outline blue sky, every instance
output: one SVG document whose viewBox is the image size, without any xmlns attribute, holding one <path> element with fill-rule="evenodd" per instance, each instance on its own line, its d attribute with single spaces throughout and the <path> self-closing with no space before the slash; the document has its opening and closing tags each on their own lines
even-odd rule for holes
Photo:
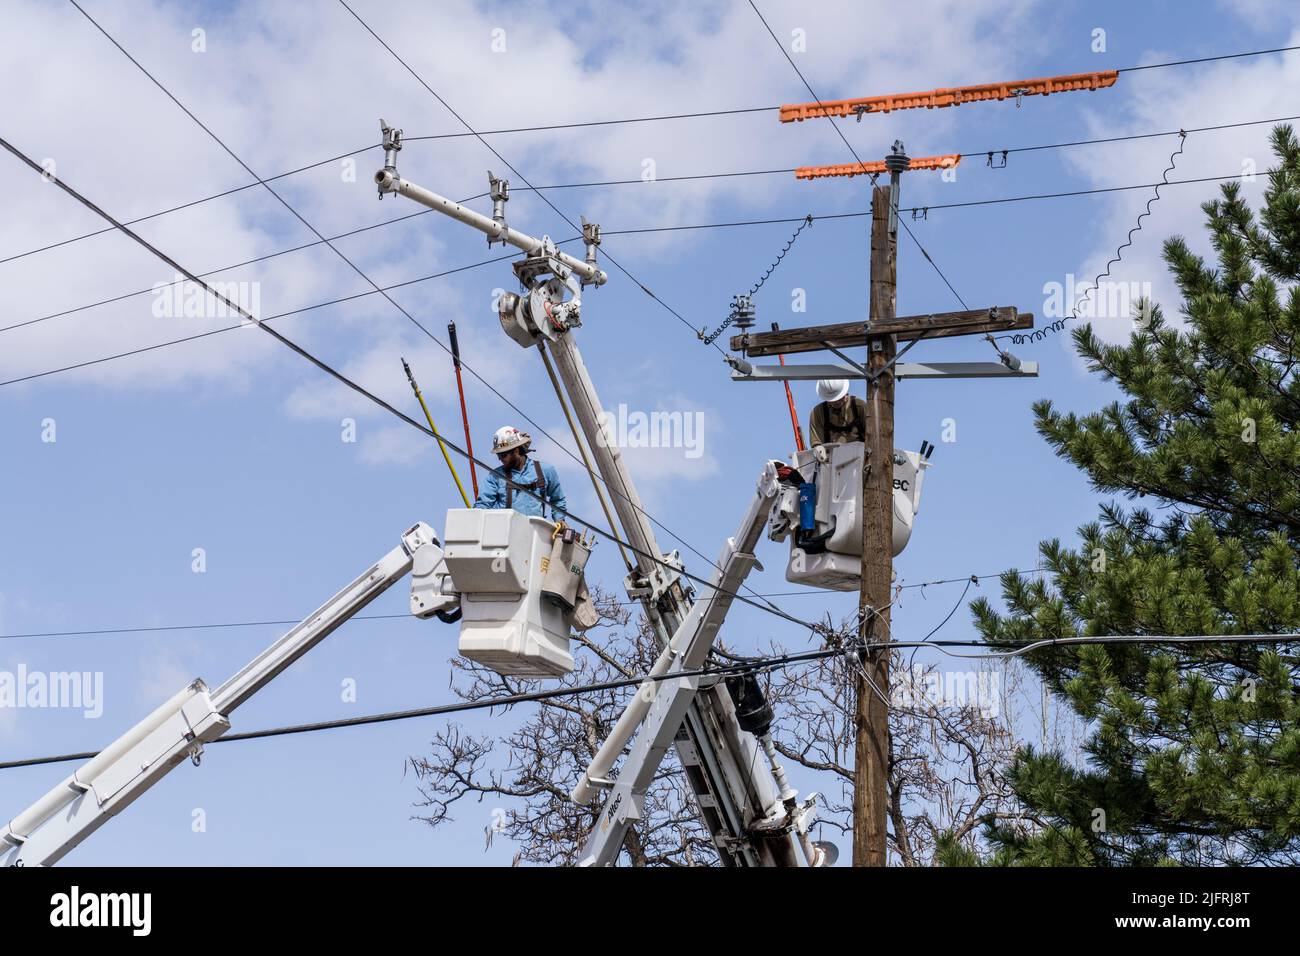
<svg viewBox="0 0 1300 956">
<path fill-rule="evenodd" d="M 392 547 L 416 519 L 438 526 L 457 495 L 436 452 L 253 329 L 0 388 L 0 634 L 297 618 L 309 612 Z M 356 8 L 467 121 L 480 130 L 802 102 L 810 98 L 747 4 L 591 5 L 585 17 L 553 4 L 357 3 Z M 437 832 L 411 820 L 418 795 L 404 759 L 425 750 L 434 719 L 212 747 L 200 770 L 184 766 L 67 859 L 78 864 L 503 864 L 515 852 L 505 840 L 483 850 L 491 805 L 469 806 Z M 139 3 L 86 2 L 87 10 L 263 178 L 376 142 L 379 115 L 415 136 L 463 130 L 338 4 Z M 914 3 L 904 19 L 878 5 L 759 2 L 778 37 L 807 32 L 798 65 L 822 99 L 1122 67 L 1296 43 L 1297 14 L 1283 3 Z M 1033 433 L 1030 402 L 1048 396 L 1065 409 L 1092 410 L 1115 396 L 1074 358 L 1065 335 L 1014 350 L 1041 363 L 1038 380 L 899 383 L 897 443 L 913 449 L 955 419 L 957 441 L 938 444 L 912 542 L 895 564 L 903 584 L 1034 565 L 1040 539 L 1065 537 L 1096 514 L 1097 495 Z M 6 94 L 0 133 L 120 218 L 134 218 L 247 183 L 250 177 L 68 4 L 10 4 L 0 60 Z M 606 288 L 587 293 L 579 342 L 606 407 L 702 413 L 703 455 L 653 449 L 628 453 L 648 510 L 710 558 L 741 517 L 762 461 L 790 453 L 789 422 L 780 386 L 731 383 L 717 354 L 615 269 Z M 1124 74 L 1112 90 L 869 117 L 840 126 L 863 159 L 880 158 L 897 138 L 915 155 L 969 152 L 1263 119 L 1297 113 L 1300 56 L 1291 54 Z M 263 627 L 0 640 L 0 668 L 103 672 L 104 716 L 56 710 L 0 710 L 0 758 L 97 749 L 197 675 L 217 685 L 284 629 Z M 1042 316 L 1047 283 L 1089 282 L 1125 237 L 1150 193 L 1132 192 L 945 210 L 908 224 L 970 306 L 1011 305 Z M 649 159 L 661 177 L 852 161 L 827 122 L 780 125 L 770 112 L 494 137 L 493 146 L 534 184 L 640 178 Z M 235 715 L 236 730 L 446 703 L 454 627 L 397 618 L 350 623 Z M 557 207 L 617 229 L 865 211 L 870 191 L 864 179 L 797 182 L 787 174 L 551 191 Z M 696 327 L 716 325 L 783 247 L 791 225 L 608 237 L 605 248 Z M 449 360 L 389 304 L 373 295 L 277 322 L 282 331 L 415 415 L 398 357 L 410 358 L 441 427 L 460 433 Z M 567 431 L 540 364 L 502 335 L 490 303 L 515 278 L 503 262 L 399 289 L 393 297 L 441 338 L 454 317 L 468 363 L 557 438 Z M 1176 143 L 1173 137 L 1013 154 L 1006 170 L 965 159 L 952 183 L 921 171 L 904 177 L 903 205 L 916 206 L 1155 182 Z M 4 326 L 169 281 L 171 272 L 120 235 L 104 235 L 0 264 Z M 846 321 L 866 315 L 868 219 L 817 221 L 756 297 L 760 327 Z M 229 324 L 226 320 L 155 317 L 147 295 L 0 333 L 0 382 Z M 314 239 L 260 187 L 140 224 L 139 231 L 195 271 L 215 269 Z M 382 285 L 488 259 L 481 234 L 426 215 L 339 241 L 339 248 Z M 277 181 L 284 197 L 327 236 L 417 210 L 400 200 L 377 203 L 368 176 L 382 161 L 373 149 L 355 152 L 355 182 L 339 162 Z M 0 259 L 102 227 L 96 218 L 6 156 L 0 160 Z M 286 311 L 369 288 L 327 248 L 319 246 L 217 276 L 258 283 L 263 314 Z M 1179 307 L 1158 257 L 1161 239 L 1180 232 L 1205 252 L 1198 205 L 1217 190 L 1209 184 L 1168 188 L 1114 276 L 1149 286 L 1171 316 Z M 472 138 L 411 141 L 400 157 L 403 175 L 455 199 L 480 193 L 499 162 Z M 1268 168 L 1265 126 L 1190 135 L 1173 180 Z M 905 235 L 899 256 L 899 314 L 960 307 Z M 893 619 L 898 638 L 921 637 L 950 611 L 961 586 L 906 591 Z M 67 765 L 0 772 L 0 815 L 17 813 L 70 771 Z M 776 638 L 803 647 L 799 629 L 751 608 L 736 607 L 725 638 L 742 651 Z M 518 182 L 507 215 L 522 230 L 567 239 L 571 229 Z M 476 443 L 518 417 L 471 376 L 468 393 Z M 569 457 L 539 436 L 540 455 L 559 468 L 575 512 L 597 514 L 590 486 Z M 854 598 L 813 592 L 778 600 L 797 616 L 847 615 Z M 984 342 L 958 339 L 919 345 L 911 356 L 938 361 L 989 359 Z M 785 592 L 783 547 L 765 541 L 755 589 Z M 600 546 L 588 573 L 613 589 L 622 575 L 613 547 Z M 370 610 L 400 614 L 407 588 L 398 584 Z M 972 636 L 969 615 L 958 610 L 943 636 Z M 804 419 L 815 401 L 808 383 L 795 390 Z M 1111 339 L 1127 334 L 1122 318 L 1098 324 Z M 358 441 L 340 441 L 342 419 L 356 419 Z M 793 290 L 805 290 L 807 313 L 791 313 Z M 205 549 L 207 571 L 192 573 L 193 549 Z M 339 699 L 345 679 L 356 680 L 356 703 Z M 191 832 L 194 809 L 206 812 L 207 832 Z M 46 419 L 55 421 L 57 442 L 41 441 Z M 470 729 L 512 718 L 468 717 Z"/>
</svg>

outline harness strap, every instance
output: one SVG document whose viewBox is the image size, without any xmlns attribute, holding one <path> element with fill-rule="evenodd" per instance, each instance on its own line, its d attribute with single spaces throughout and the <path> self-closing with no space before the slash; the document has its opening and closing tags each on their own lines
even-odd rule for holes
<svg viewBox="0 0 1300 956">
<path fill-rule="evenodd" d="M 512 509 L 513 493 L 516 488 L 522 491 L 544 491 L 545 483 L 540 463 L 534 458 L 533 464 L 535 476 L 535 481 L 529 484 L 519 484 L 510 479 L 507 472 L 506 483 L 506 509 Z M 537 496 L 541 504 L 542 516 L 545 517 L 547 503 L 544 493 L 539 493 Z"/>
</svg>

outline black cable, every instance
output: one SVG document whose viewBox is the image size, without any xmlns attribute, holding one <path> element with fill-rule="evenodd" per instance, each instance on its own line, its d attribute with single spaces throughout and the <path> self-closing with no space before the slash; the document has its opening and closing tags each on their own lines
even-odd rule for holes
<svg viewBox="0 0 1300 956">
<path fill-rule="evenodd" d="M 299 619 L 286 619 L 271 620 L 154 626 L 132 626 L 113 628 L 85 629 L 54 632 L 30 632 L 10 634 L 0 634 L 0 640 L 143 633 L 198 629 L 214 629 L 268 626 L 286 626 L 299 624 Z M 1024 571 L 1009 569 L 992 573 L 898 585 L 898 590 L 921 588 L 996 578 L 1008 573 L 1022 575 L 1045 573 L 1044 569 L 1038 568 Z M 779 592 L 754 593 L 753 596 L 763 598 L 799 596 L 816 596 L 825 599 L 828 594 L 822 589 L 805 589 Z M 379 620 L 409 618 L 413 616 L 408 613 L 356 615 L 349 620 Z M 603 603 L 621 606 L 641 606 L 640 600 L 616 600 Z"/>
<path fill-rule="evenodd" d="M 1117 69 L 1117 72 L 1135 72 L 1145 70 L 1218 61 L 1245 57 L 1249 57 L 1300 50 L 1300 46 L 1288 46 L 1286 47 L 1198 58 L 1173 61 Z"/>
<path fill-rule="evenodd" d="M 890 204 L 894 211 L 897 221 L 912 239 L 925 259 L 934 269 L 965 310 L 969 310 L 969 307 L 902 217 L 898 209 L 890 200 Z M 750 5 L 775 43 L 818 105 L 825 106 L 806 79 L 753 0 L 749 0 Z M 836 132 L 860 166 L 865 165 L 845 136 L 839 125 L 835 123 L 833 117 L 827 116 Z"/>
<path fill-rule="evenodd" d="M 123 300 L 156 291 L 156 285 L 149 288 L 127 293 L 85 305 L 27 320 L 7 326 L 0 327 L 0 332 L 21 328 Z M 274 258 L 320 245 L 323 241 L 317 240 L 288 248 L 237 263 L 198 273 L 199 277 L 207 277 L 266 261 Z M 341 239 L 424 215 L 433 211 L 425 209 L 331 236 L 331 240 Z M 165 286 L 183 285 L 185 280 L 174 280 Z M 501 261 L 499 257 L 488 261 Z"/>
<path fill-rule="evenodd" d="M 407 719 L 511 706 L 521 703 L 536 702 L 640 685 L 647 681 L 659 682 L 699 676 L 725 676 L 733 674 L 758 673 L 843 654 L 843 648 L 821 650 L 751 659 L 735 664 L 718 664 L 708 667 L 656 675 L 652 674 L 537 692 L 527 692 L 480 700 L 349 718 L 270 728 L 249 732 L 226 734 L 209 743 L 218 743 L 257 739 L 388 722 Z M 83 752 L 0 762 L 0 770 L 4 770 L 94 758 L 99 752 Z"/>
<path fill-rule="evenodd" d="M 780 106 L 766 106 L 762 107 L 728 109 L 608 120 L 575 122 L 540 126 L 511 128 L 473 132 L 451 133 L 404 137 L 404 141 L 451 139 L 521 133 L 550 131 L 603 126 L 633 124 L 674 120 L 723 116 L 779 111 Z"/>
<path fill-rule="evenodd" d="M 796 168 L 787 168 L 657 177 L 650 181 L 639 179 L 595 181 L 522 187 L 515 189 L 520 192 L 582 188 L 609 187 L 613 186 L 735 178 L 792 173 Z M 330 163 L 354 154 L 343 155 L 268 177 L 261 181 L 247 184 L 131 220 L 123 221 L 128 225 L 133 225 L 189 208 L 204 203 Z M 0 264 L 67 245 L 113 231 L 110 227 L 24 251 L 5 258 L 0 258 Z M 405 216 L 335 236 L 330 239 L 342 238 L 364 230 L 400 221 L 411 216 Z M 479 193 L 458 201 L 463 204 L 485 197 L 489 193 Z M 294 251 L 321 243 L 315 242 L 286 251 Z M 427 209 L 411 215 L 422 215 L 432 211 Z M 356 152 L 364 152 L 377 147 L 372 146 Z M 0 328 L 1 332 L 19 326 Z"/>
<path fill-rule="evenodd" d="M 162 210 L 134 219 L 125 221 L 125 225 L 134 225 L 195 206 L 255 187 L 258 183 L 250 183 L 222 191 L 211 195 Z M 112 227 L 109 227 L 32 249 L 0 259 L 0 264 L 63 246 L 114 231 Z M 376 143 L 351 153 L 347 153 L 268 177 L 264 182 L 270 182 L 323 166 L 378 147 Z"/>
<path fill-rule="evenodd" d="M 1185 133 L 1217 131 L 1300 120 L 1300 114 L 1271 119 L 1224 124 L 1202 127 L 1192 127 L 1166 131 L 1131 134 L 1127 135 L 1012 148 L 983 150 L 960 153 L 963 158 L 988 155 L 996 153 L 1006 154 L 1122 142 L 1152 138 L 1157 138 Z"/>
<path fill-rule="evenodd" d="M 241 323 L 208 331 L 70 365 L 31 374 L 0 382 L 1 387 L 108 362 L 204 338 L 208 336 L 243 328 L 245 324 Z M 283 318 L 377 294 L 373 290 L 340 297 L 268 316 L 260 321 L 261 325 Z M 508 254 L 383 287 L 386 291 L 503 261 L 513 256 Z"/>
<path fill-rule="evenodd" d="M 1240 172 L 1227 175 L 1050 193 L 996 198 L 918 207 L 901 207 L 900 212 L 930 211 L 1102 194 L 1151 188 L 1157 186 L 1173 186 L 1240 179 Z M 803 223 L 810 218 L 815 222 L 867 217 L 872 214 L 868 211 L 799 216 L 612 230 L 604 231 L 604 235 L 626 235 L 757 226 L 761 225 Z M 151 287 L 35 318 L 0 328 L 1 332 L 28 326 L 155 291 Z M 323 244 L 318 240 L 198 274 L 207 277 Z M 437 278 L 483 265 L 504 261 L 513 257 L 512 253 L 467 266 L 383 287 L 386 292 L 416 282 Z M 335 235 L 330 240 L 340 239 L 430 213 L 432 210 L 425 209 Z M 561 245 L 578 241 L 581 237 L 575 236 L 555 243 Z M 307 309 L 333 304 L 343 300 L 330 300 Z M 377 294 L 374 290 L 359 294 L 365 296 Z M 23 380 L 17 379 L 10 382 L 0 382 L 0 386 Z M 189 339 L 183 339 L 162 345 L 178 343 Z M 54 373 L 48 372 L 33 377 Z"/>
</svg>

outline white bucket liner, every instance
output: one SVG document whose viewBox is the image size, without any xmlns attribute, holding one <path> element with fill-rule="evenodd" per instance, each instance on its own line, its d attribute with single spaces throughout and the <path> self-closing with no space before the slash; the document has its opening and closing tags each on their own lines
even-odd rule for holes
<svg viewBox="0 0 1300 956">
<path fill-rule="evenodd" d="M 807 480 L 816 483 L 815 533 L 800 544 L 798 489 L 787 485 L 774 505 L 769 522 L 769 537 L 780 542 L 790 537 L 791 546 L 786 581 L 827 589 L 849 591 L 859 589 L 862 550 L 861 467 L 863 444 L 859 442 L 825 445 L 796 454 L 791 464 Z M 919 504 L 924 476 L 930 464 L 917 452 L 896 450 L 893 468 L 893 507 L 892 552 L 895 557 L 907 546 Z"/>
</svg>

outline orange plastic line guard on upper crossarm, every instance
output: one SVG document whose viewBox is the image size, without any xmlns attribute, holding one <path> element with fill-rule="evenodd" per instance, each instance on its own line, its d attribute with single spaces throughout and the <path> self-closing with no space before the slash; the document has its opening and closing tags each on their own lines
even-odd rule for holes
<svg viewBox="0 0 1300 956">
<path fill-rule="evenodd" d="M 797 179 L 810 179 L 830 177 L 847 177 L 885 173 L 887 168 L 883 160 L 872 162 L 822 166 L 809 166 L 796 168 L 795 175 Z M 938 156 L 911 158 L 907 171 L 944 169 L 956 167 L 961 159 L 961 154 L 950 154 Z"/>
<path fill-rule="evenodd" d="M 849 116 L 861 112 L 889 112 L 895 110 L 921 108 L 944 108 L 970 102 L 1002 100 L 1019 95 L 1049 95 L 1053 93 L 1098 89 L 1113 86 L 1118 78 L 1118 70 L 1110 70 L 1004 82 L 862 98 L 784 105 L 780 107 L 780 122 L 789 122 L 828 116 Z"/>
</svg>

